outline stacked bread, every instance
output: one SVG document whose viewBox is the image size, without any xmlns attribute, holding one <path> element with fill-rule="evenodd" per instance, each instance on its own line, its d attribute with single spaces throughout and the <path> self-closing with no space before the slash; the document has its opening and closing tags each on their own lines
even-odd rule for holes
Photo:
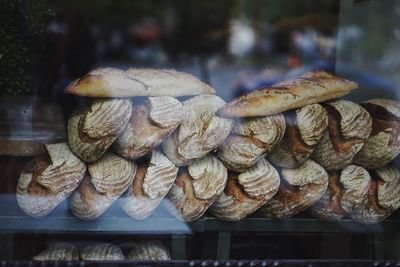
<svg viewBox="0 0 400 267">
<path fill-rule="evenodd" d="M 146 219 L 165 198 L 169 211 L 180 220 L 195 221 L 207 212 L 222 220 L 240 220 L 257 211 L 263 216 L 274 218 L 288 218 L 311 207 L 310 212 L 319 218 L 332 220 L 346 216 L 362 223 L 375 223 L 387 217 L 400 206 L 400 172 L 389 164 L 400 152 L 400 103 L 391 100 L 374 99 L 361 104 L 334 99 L 345 95 L 357 88 L 357 84 L 322 71 L 309 72 L 301 76 L 281 81 L 271 86 L 239 97 L 227 104 L 219 97 L 213 94 L 214 90 L 191 75 L 171 70 L 131 69 L 125 71 L 109 68 L 102 68 L 93 71 L 69 85 L 65 92 L 88 97 L 91 101 L 75 109 L 68 123 L 68 143 L 47 145 L 48 155 L 37 157 L 23 170 L 18 184 L 17 199 L 23 211 L 34 217 L 46 216 L 58 203 L 70 195 L 70 209 L 77 217 L 88 220 L 98 218 L 116 199 L 128 215 L 136 219 Z M 176 97 L 196 95 L 183 101 Z M 60 153 L 53 152 L 59 146 Z"/>
<path fill-rule="evenodd" d="M 154 240 L 147 240 L 149 241 L 137 242 L 130 244 L 130 249 L 125 256 L 123 252 L 117 245 L 109 243 L 101 243 L 85 246 L 79 249 L 72 244 L 64 242 L 60 242 L 52 244 L 46 249 L 37 255 L 33 257 L 33 260 L 42 261 L 75 261 L 79 260 L 96 261 L 132 260 L 144 261 L 157 260 L 169 260 L 171 259 L 169 250 L 160 241 Z"/>
</svg>

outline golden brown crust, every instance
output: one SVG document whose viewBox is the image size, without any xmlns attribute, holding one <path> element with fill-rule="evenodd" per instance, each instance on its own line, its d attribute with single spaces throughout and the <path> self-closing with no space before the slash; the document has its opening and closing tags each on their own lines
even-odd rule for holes
<svg viewBox="0 0 400 267">
<path fill-rule="evenodd" d="M 99 68 L 90 72 L 81 78 L 74 81 L 66 88 L 65 93 L 91 97 L 122 97 L 145 96 L 179 96 L 203 94 L 211 94 L 215 93 L 214 89 L 199 80 L 195 77 L 189 74 L 173 70 L 163 69 L 130 69 L 126 71 L 113 68 Z"/>
<path fill-rule="evenodd" d="M 357 88 L 358 85 L 354 82 L 343 79 L 323 71 L 315 71 L 306 73 L 298 78 L 287 79 L 277 83 L 273 86 L 251 92 L 235 99 L 217 111 L 217 115 L 228 117 L 246 117 L 270 115 L 301 107 L 307 105 L 325 101 L 345 95 Z"/>
</svg>

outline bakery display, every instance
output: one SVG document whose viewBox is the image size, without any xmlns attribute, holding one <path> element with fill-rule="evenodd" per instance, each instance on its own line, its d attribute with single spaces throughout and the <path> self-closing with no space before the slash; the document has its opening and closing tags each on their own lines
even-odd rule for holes
<svg viewBox="0 0 400 267">
<path fill-rule="evenodd" d="M 163 143 L 163 150 L 167 157 L 175 164 L 179 166 L 186 165 L 191 161 L 202 157 L 219 146 L 224 141 L 231 131 L 232 125 L 232 121 L 215 115 L 216 111 L 225 104 L 225 101 L 215 95 L 200 95 L 191 98 L 183 102 L 183 119 L 181 124 L 177 130 Z"/>
<path fill-rule="evenodd" d="M 68 138 L 69 144 L 72 150 L 78 157 L 87 162 L 92 162 L 100 158 L 122 132 L 128 123 L 131 112 L 131 103 L 129 100 L 119 99 L 94 99 L 91 103 L 78 107 L 71 116 L 68 122 Z"/>
<path fill-rule="evenodd" d="M 88 164 L 88 171 L 80 186 L 72 195 L 70 201 L 70 208 L 73 214 L 79 218 L 85 220 L 91 220 L 98 217 L 120 196 L 124 193 L 132 182 L 136 172 L 136 167 L 135 163 L 108 152 L 95 162 Z"/>
<path fill-rule="evenodd" d="M 398 156 L 400 152 L 400 102 L 388 99 L 372 99 L 360 104 L 364 108 L 369 112 L 372 118 L 372 132 L 362 148 L 356 155 L 354 158 L 354 163 L 369 169 L 373 169 L 382 167 L 388 164 Z"/>
<path fill-rule="evenodd" d="M 79 255 L 79 251 L 74 245 L 67 243 L 63 242 L 60 242 L 53 244 L 39 254 L 33 257 L 33 260 L 42 261 L 71 261 L 78 260 L 80 259 Z"/>
<path fill-rule="evenodd" d="M 285 121 L 282 114 L 250 118 L 236 119 L 231 133 L 223 143 L 218 148 L 217 155 L 219 158 L 229 170 L 237 172 L 242 172 L 253 166 L 263 157 L 275 148 L 282 139 L 285 132 Z"/>
<path fill-rule="evenodd" d="M 340 100 L 328 103 L 323 107 L 327 110 L 328 116 L 328 128 L 321 140 L 312 153 L 311 158 L 317 162 L 327 170 L 339 170 L 350 164 L 357 152 L 361 150 L 366 140 L 370 136 L 372 129 L 372 119 L 368 112 L 364 108 L 357 104 L 346 100 Z"/>
<path fill-rule="evenodd" d="M 253 91 L 245 95 L 238 97 L 218 110 L 217 114 L 226 117 L 247 117 L 273 115 L 285 111 L 302 107 L 311 104 L 322 102 L 339 97 L 344 96 L 359 86 L 354 82 L 343 79 L 323 71 L 314 71 L 305 73 L 299 77 L 286 79 L 274 84 L 269 87 Z"/>
<path fill-rule="evenodd" d="M 276 194 L 279 188 L 280 181 L 278 172 L 267 160 L 262 159 L 254 166 L 246 171 L 239 174 L 229 173 L 227 184 L 223 192 L 209 209 L 210 213 L 218 219 L 232 221 L 237 221 L 242 219 L 256 211 Z"/>
<path fill-rule="evenodd" d="M 95 261 L 101 261 L 120 260 L 124 260 L 124 256 L 122 250 L 117 246 L 112 244 L 104 243 L 105 244 L 100 244 L 90 245 L 83 248 L 80 252 L 80 253 L 82 260 Z"/>
<path fill-rule="evenodd" d="M 286 130 L 283 139 L 275 149 L 268 156 L 269 160 L 276 166 L 287 168 L 295 168 L 300 166 L 309 158 L 315 147 L 321 139 L 328 125 L 328 118 L 327 113 L 321 105 L 317 104 L 311 104 L 295 110 L 288 111 L 284 113 L 286 124 Z"/>
<path fill-rule="evenodd" d="M 114 144 L 114 151 L 119 155 L 128 159 L 137 159 L 151 152 L 168 136 L 179 126 L 182 120 L 183 114 L 182 104 L 176 98 L 164 96 L 166 97 L 149 97 L 145 104 L 133 106 L 129 123 L 121 134 L 116 140 Z"/>
<path fill-rule="evenodd" d="M 181 167 L 178 176 L 167 197 L 169 201 L 168 206 L 171 213 L 177 218 L 184 221 L 193 221 L 200 218 L 223 191 L 225 187 L 228 175 L 227 170 L 224 166 L 215 156 L 208 155 L 196 160 L 187 167 Z"/>
<path fill-rule="evenodd" d="M 126 259 L 130 260 L 145 261 L 151 261 L 160 260 L 166 261 L 171 259 L 170 253 L 167 247 L 163 245 L 164 244 L 159 241 L 154 240 L 150 240 L 148 241 L 138 242 L 133 245 L 133 247 L 126 257 Z"/>
<path fill-rule="evenodd" d="M 71 194 L 78 186 L 85 174 L 86 170 L 86 164 L 74 155 L 66 143 L 59 143 L 57 144 L 46 144 L 45 147 L 47 153 L 33 158 L 23 169 L 18 181 L 16 192 L 17 202 L 20 208 L 27 214 L 33 217 L 41 217 L 45 216 L 49 213 L 59 204 Z"/>
<path fill-rule="evenodd" d="M 356 88 L 357 84 L 322 71 L 308 72 L 298 77 L 282 80 L 269 87 L 240 96 L 228 104 L 214 93 L 213 89 L 190 75 L 171 70 L 137 69 L 121 70 L 110 68 L 99 68 L 68 85 L 67 93 L 93 98 L 76 109 L 68 120 L 68 143 L 51 144 L 45 145 L 46 153 L 36 157 L 24 167 L 19 178 L 16 192 L 18 205 L 27 214 L 34 217 L 43 217 L 70 195 L 69 202 L 70 209 L 75 216 L 84 220 L 93 220 L 102 215 L 116 200 L 126 215 L 139 220 L 148 218 L 164 199 L 168 211 L 179 220 L 190 222 L 200 219 L 206 212 L 221 220 L 238 221 L 252 214 L 270 218 L 288 218 L 306 210 L 314 217 L 324 220 L 335 221 L 346 217 L 364 224 L 378 223 L 400 207 L 400 172 L 389 164 L 400 154 L 400 103 L 387 99 L 374 99 L 358 104 L 347 100 L 333 99 L 349 93 Z M 129 255 L 129 259 L 170 259 L 169 252 L 161 244 L 150 242 L 137 243 Z M 106 259 L 109 252 L 123 258 L 111 244 L 85 248 L 86 259 Z M 53 257 L 57 250 L 50 247 L 40 258 Z M 174 97 L 196 95 L 184 100 Z"/>
<path fill-rule="evenodd" d="M 146 96 L 182 96 L 204 94 L 211 94 L 215 93 L 214 89 L 199 80 L 190 74 L 166 69 L 129 69 L 126 71 L 114 68 L 99 68 L 90 72 L 81 78 L 74 81 L 66 88 L 65 92 L 71 94 L 82 96 L 97 97 L 123 97 Z"/>
<path fill-rule="evenodd" d="M 303 211 L 317 202 L 326 191 L 328 184 L 328 173 L 318 164 L 312 160 L 308 160 L 299 167 L 294 169 L 282 169 L 279 171 L 281 180 L 279 189 L 275 196 L 262 207 L 259 209 L 259 213 L 263 216 L 271 218 L 276 218 L 280 219 L 289 218 Z"/>
<path fill-rule="evenodd" d="M 138 219 L 144 219 L 151 215 L 154 210 L 160 203 L 173 185 L 177 175 L 178 169 L 165 155 L 158 151 L 152 152 L 150 161 L 142 161 L 138 162 L 137 172 L 134 178 L 130 184 L 127 191 L 120 199 L 120 205 L 127 214 L 133 218 Z"/>
</svg>

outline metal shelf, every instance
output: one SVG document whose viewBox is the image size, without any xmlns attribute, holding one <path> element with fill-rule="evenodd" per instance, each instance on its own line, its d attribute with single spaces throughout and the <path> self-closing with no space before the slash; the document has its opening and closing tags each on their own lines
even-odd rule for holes
<svg viewBox="0 0 400 267">
<path fill-rule="evenodd" d="M 0 200 L 0 232 L 16 233 L 23 232 L 39 232 L 48 233 L 52 232 L 69 233 L 92 233 L 113 234 L 118 233 L 151 234 L 190 234 L 196 232 L 272 232 L 315 233 L 324 232 L 328 233 L 337 232 L 371 232 L 375 233 L 388 232 L 400 232 L 400 219 L 398 215 L 391 216 L 390 218 L 376 225 L 363 225 L 347 219 L 337 222 L 328 222 L 319 220 L 305 216 L 299 216 L 295 218 L 283 220 L 273 220 L 265 218 L 250 217 L 236 222 L 225 222 L 209 216 L 205 216 L 194 222 L 189 223 L 178 220 L 171 216 L 161 205 L 150 218 L 143 220 L 135 220 L 127 216 L 117 204 L 112 205 L 101 217 L 96 220 L 90 221 L 83 221 L 73 216 L 69 210 L 66 201 L 60 205 L 46 217 L 42 218 L 32 218 L 26 215 L 18 208 L 14 197 L 4 198 L 4 195 Z"/>
</svg>

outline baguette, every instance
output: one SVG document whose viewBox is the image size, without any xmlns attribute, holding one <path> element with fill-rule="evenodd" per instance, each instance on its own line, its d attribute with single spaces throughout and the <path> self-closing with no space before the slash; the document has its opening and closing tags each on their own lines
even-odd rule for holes
<svg viewBox="0 0 400 267">
<path fill-rule="evenodd" d="M 345 95 L 358 87 L 357 83 L 340 78 L 323 71 L 314 71 L 303 74 L 302 76 L 281 81 L 269 87 L 254 91 L 235 99 L 217 111 L 217 115 L 228 117 L 246 117 L 271 115 L 298 108 L 311 104 L 325 101 Z"/>
<path fill-rule="evenodd" d="M 113 68 L 99 68 L 90 72 L 84 76 L 74 81 L 66 88 L 65 92 L 71 94 L 82 96 L 95 97 L 123 97 L 146 96 L 182 96 L 204 94 L 212 94 L 216 91 L 208 85 L 202 82 L 195 77 L 189 74 L 173 70 L 163 69 L 130 69 L 126 71 Z"/>
</svg>

